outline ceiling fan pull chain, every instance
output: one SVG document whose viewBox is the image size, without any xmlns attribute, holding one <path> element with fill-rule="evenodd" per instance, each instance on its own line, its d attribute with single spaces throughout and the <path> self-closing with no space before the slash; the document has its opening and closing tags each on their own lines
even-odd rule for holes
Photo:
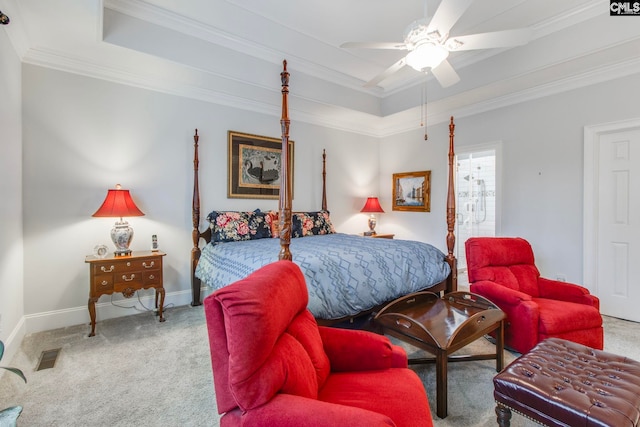
<svg viewBox="0 0 640 427">
<path fill-rule="evenodd" d="M 423 86 L 423 112 L 424 118 L 423 122 L 424 130 L 424 141 L 428 140 L 427 127 L 427 84 L 426 79 Z"/>
<path fill-rule="evenodd" d="M 425 124 L 424 122 L 425 112 L 425 93 L 424 87 L 422 87 L 420 93 L 420 125 L 422 128 Z"/>
</svg>

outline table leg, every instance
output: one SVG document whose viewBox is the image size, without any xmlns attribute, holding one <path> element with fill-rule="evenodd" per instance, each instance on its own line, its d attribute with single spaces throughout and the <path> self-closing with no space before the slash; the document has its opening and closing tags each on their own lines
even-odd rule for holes
<svg viewBox="0 0 640 427">
<path fill-rule="evenodd" d="M 163 287 L 159 288 L 156 288 L 156 304 L 158 311 L 159 316 L 159 320 L 160 322 L 164 322 L 165 320 L 163 316 L 163 310 L 165 295 L 165 291 Z M 157 302 L 158 298 L 158 294 L 160 298 L 159 305 Z"/>
<path fill-rule="evenodd" d="M 98 298 L 89 298 L 88 303 L 88 308 L 90 316 L 91 331 L 89 335 L 87 336 L 91 337 L 95 336 L 96 316 L 95 304 Z"/>
<path fill-rule="evenodd" d="M 501 372 L 504 367 L 504 320 L 499 322 L 499 326 L 496 330 L 496 371 Z"/>
<path fill-rule="evenodd" d="M 442 350 L 438 350 L 436 356 L 436 400 L 437 404 L 436 413 L 439 418 L 446 418 L 448 410 L 447 405 L 448 381 L 447 373 L 448 357 L 447 352 Z"/>
</svg>

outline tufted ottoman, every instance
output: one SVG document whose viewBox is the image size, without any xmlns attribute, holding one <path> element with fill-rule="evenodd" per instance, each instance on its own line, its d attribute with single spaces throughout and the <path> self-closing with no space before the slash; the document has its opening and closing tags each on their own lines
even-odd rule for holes
<svg viewBox="0 0 640 427">
<path fill-rule="evenodd" d="M 640 362 L 557 338 L 551 338 L 541 342 L 529 352 L 518 358 L 494 378 L 494 397 L 497 403 L 496 410 L 498 426 L 509 427 L 512 410 L 539 423 L 550 426 L 608 426 L 615 427 L 638 426 L 640 421 Z"/>
</svg>

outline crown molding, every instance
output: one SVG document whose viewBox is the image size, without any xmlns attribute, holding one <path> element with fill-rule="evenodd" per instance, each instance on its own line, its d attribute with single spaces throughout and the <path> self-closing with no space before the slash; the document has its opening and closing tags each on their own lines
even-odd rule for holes
<svg viewBox="0 0 640 427">
<path fill-rule="evenodd" d="M 370 94 L 382 95 L 382 88 L 371 90 L 363 87 L 364 82 L 315 63 L 310 62 L 298 57 L 288 55 L 288 58 L 284 58 L 282 52 L 237 36 L 210 25 L 179 15 L 167 10 L 140 0 L 104 0 L 104 7 L 120 13 L 164 27 L 218 45 L 279 66 L 283 59 L 287 59 L 290 64 L 290 70 L 296 70 L 307 75 L 331 82 L 351 89 Z M 295 32 L 301 37 L 307 38 L 309 36 Z"/>
<path fill-rule="evenodd" d="M 281 114 L 280 107 L 257 99 L 251 99 L 208 88 L 199 87 L 149 75 L 115 66 L 89 61 L 82 57 L 75 57 L 63 52 L 37 48 L 28 50 L 22 59 L 25 63 L 154 91 L 198 100 L 277 117 Z M 429 103 L 427 107 L 429 112 L 428 124 L 432 125 L 447 121 L 451 115 L 464 117 L 489 111 L 626 76 L 640 72 L 640 58 L 632 57 L 627 60 L 605 65 L 573 76 L 542 84 L 510 94 L 492 97 L 483 96 L 479 93 L 501 93 L 499 87 L 509 84 L 513 79 L 509 79 Z M 318 102 L 302 95 L 291 94 L 290 111 L 292 119 L 316 125 L 378 138 L 388 137 L 420 128 L 420 106 L 383 117 Z M 296 109 L 296 98 L 305 109 Z M 280 88 L 265 88 L 276 93 Z M 469 98 L 478 100 L 469 104 Z"/>
</svg>

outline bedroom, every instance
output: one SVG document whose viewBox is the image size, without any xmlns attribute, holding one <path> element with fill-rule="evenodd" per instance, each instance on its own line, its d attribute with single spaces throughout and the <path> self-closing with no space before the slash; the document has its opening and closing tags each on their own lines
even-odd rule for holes
<svg viewBox="0 0 640 427">
<path fill-rule="evenodd" d="M 27 48 L 17 34 L 20 16 L 12 13 L 12 23 L 0 30 L 1 153 L 2 239 L 0 270 L 0 338 L 13 350 L 27 333 L 88 322 L 86 306 L 88 271 L 83 259 L 97 243 L 109 243 L 110 219 L 90 218 L 104 197 L 105 190 L 119 182 L 129 189 L 145 216 L 131 219 L 136 235 L 131 247 L 135 250 L 148 250 L 152 234 L 157 234 L 161 249 L 167 252 L 164 270 L 168 304 L 181 305 L 190 303 L 189 262 L 191 220 L 192 138 L 194 127 L 200 130 L 203 192 L 202 205 L 207 209 L 275 209 L 276 201 L 226 199 L 226 131 L 231 130 L 278 137 L 280 131 L 278 121 L 280 59 L 260 67 L 259 109 L 248 95 L 232 99 L 228 92 L 179 94 L 166 85 L 159 89 L 151 83 L 165 82 L 157 72 L 150 81 L 126 80 L 128 68 L 100 67 L 92 77 L 92 63 L 76 63 L 73 56 L 51 57 L 56 52 Z M 459 147 L 503 141 L 501 235 L 522 235 L 533 243 L 541 270 L 551 276 L 563 273 L 570 282 L 583 280 L 583 127 L 639 118 L 637 100 L 640 94 L 640 70 L 638 66 L 638 30 L 626 27 L 640 17 L 608 18 L 605 5 L 602 12 L 576 28 L 576 32 L 598 24 L 610 38 L 619 31 L 631 42 L 634 55 L 599 73 L 580 75 L 578 81 L 561 81 L 510 105 L 456 111 L 456 142 Z M 327 149 L 329 205 L 336 228 L 347 233 L 363 232 L 367 218 L 359 212 L 367 195 L 378 194 L 387 213 L 379 217 L 378 229 L 403 238 L 434 242 L 443 248 L 445 231 L 444 188 L 447 127 L 441 116 L 450 114 L 433 106 L 428 142 L 423 140 L 417 96 L 413 103 L 392 95 L 384 103 L 367 104 L 370 113 L 357 113 L 359 131 L 332 127 L 335 117 L 292 120 L 291 136 L 296 143 L 295 206 L 300 209 L 318 209 L 321 149 Z M 390 211 L 392 173 L 417 170 L 432 170 L 432 204 L 430 214 Z M 410 104 L 411 129 L 389 134 L 369 125 L 370 117 L 390 116 L 377 110 L 392 109 L 394 103 Z M 98 308 L 100 319 L 136 313 L 111 307 L 107 301 Z M 292 67 L 292 91 L 295 95 L 296 79 L 306 79 L 288 58 Z M 292 99 L 292 109 L 302 118 L 308 106 Z M 369 98 L 355 90 L 351 103 L 365 103 Z M 1 0 L 0 10 L 7 13 L 16 2 Z M 460 70 L 460 73 L 483 72 L 483 67 Z M 507 53 L 494 57 L 508 62 L 514 60 Z M 429 96 L 439 96 L 440 89 L 435 86 Z"/>
</svg>

